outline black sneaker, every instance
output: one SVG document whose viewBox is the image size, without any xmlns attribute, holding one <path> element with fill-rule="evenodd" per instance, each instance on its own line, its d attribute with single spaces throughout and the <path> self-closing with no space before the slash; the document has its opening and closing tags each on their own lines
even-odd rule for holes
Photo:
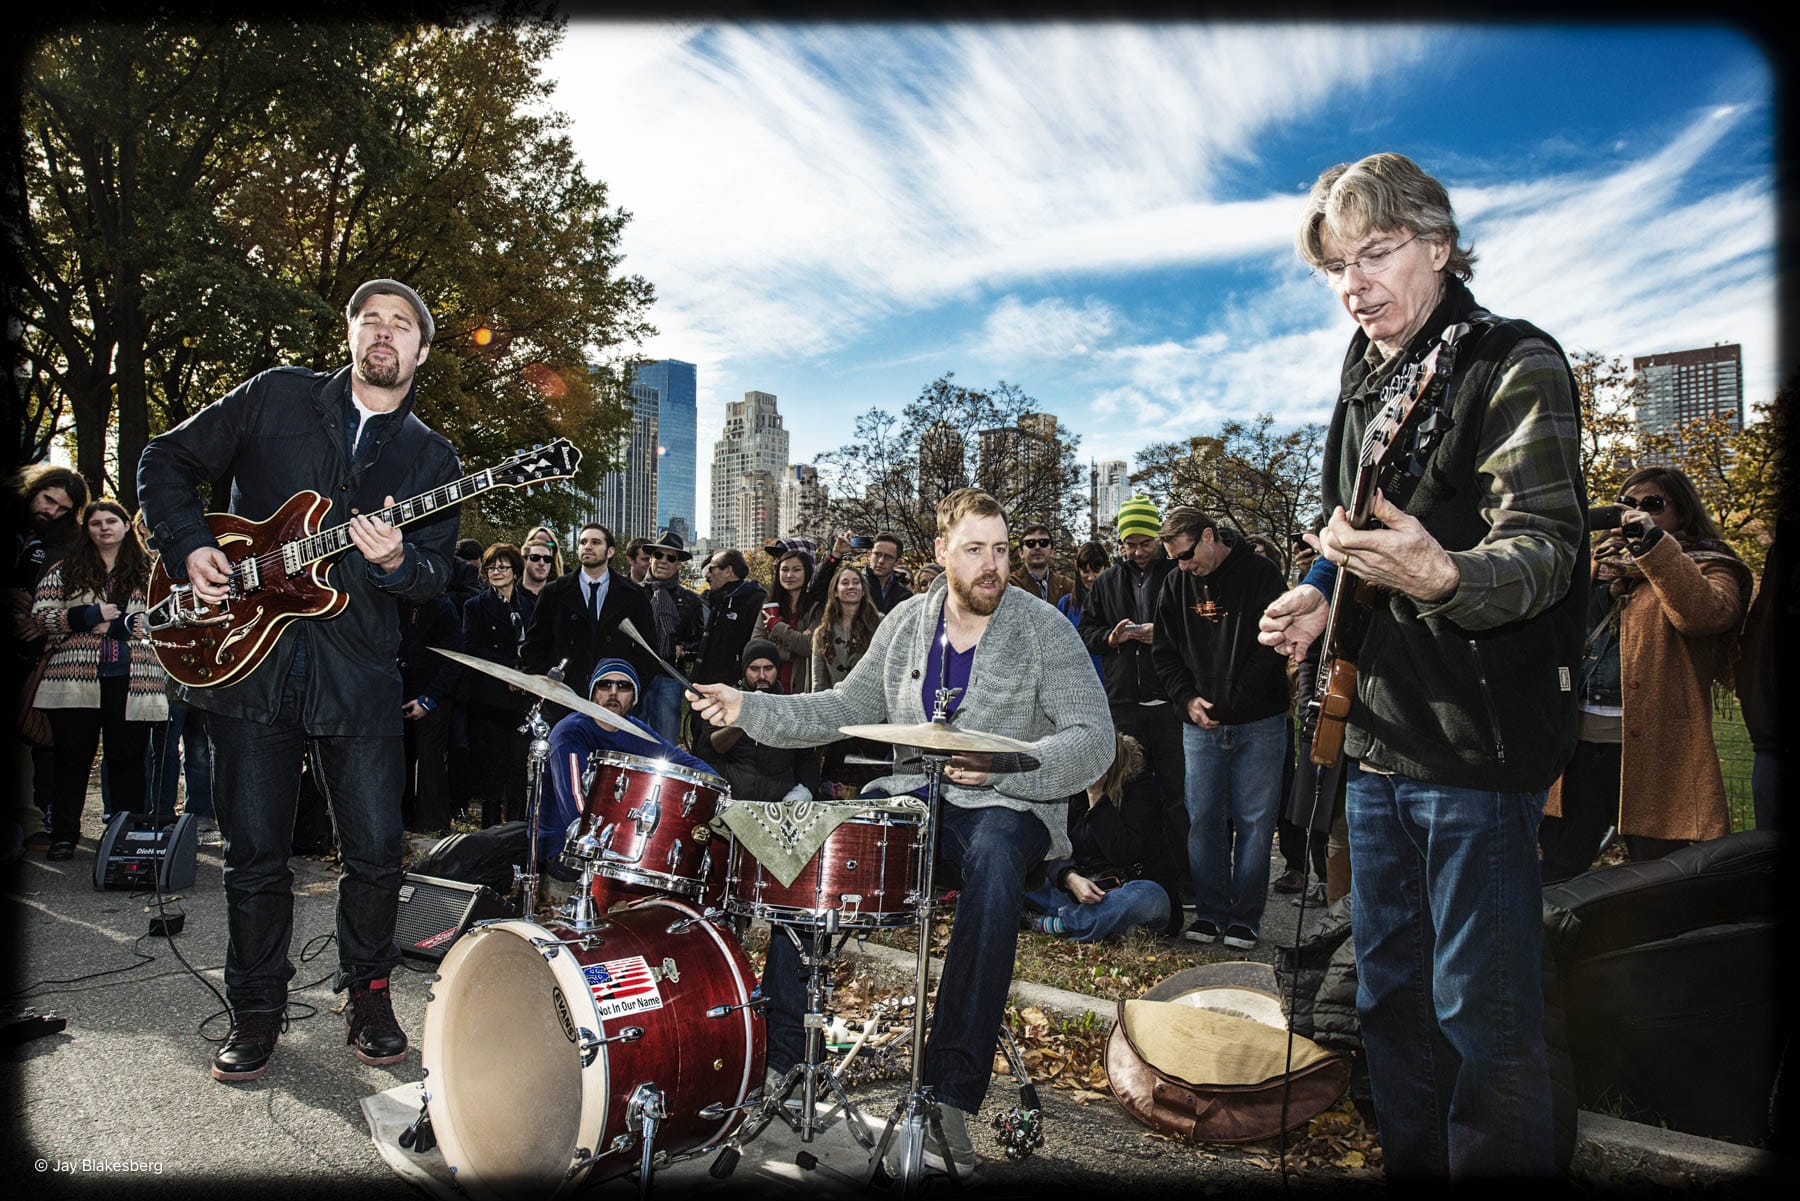
<svg viewBox="0 0 1800 1201">
<path fill-rule="evenodd" d="M 1234 924 L 1228 928 L 1223 936 L 1222 941 L 1226 946 L 1241 950 L 1253 950 L 1257 944 L 1258 938 L 1256 933 L 1246 926 L 1239 924 Z"/>
<path fill-rule="evenodd" d="M 50 861 L 64 861 L 72 859 L 75 849 L 75 842 L 62 840 L 52 842 L 46 853 L 46 859 Z"/>
<path fill-rule="evenodd" d="M 379 1066 L 398 1062 L 406 1056 L 408 1042 L 392 1011 L 388 980 L 383 978 L 365 983 L 352 984 L 345 1012 L 348 1028 L 347 1041 L 353 1048 L 357 1058 L 367 1064 Z"/>
<path fill-rule="evenodd" d="M 1295 897 L 1291 903 L 1297 907 L 1301 905 L 1303 900 L 1308 907 L 1323 905 L 1326 899 L 1325 885 L 1321 882 L 1309 886 L 1302 895 Z"/>
<path fill-rule="evenodd" d="M 285 1009 L 270 1010 L 240 1010 L 233 1013 L 231 1026 L 223 1046 L 213 1055 L 210 1071 L 213 1078 L 222 1082 L 233 1083 L 252 1081 L 264 1075 L 280 1034 L 287 1024 Z"/>
<path fill-rule="evenodd" d="M 1272 887 L 1275 892 L 1286 894 L 1298 893 L 1305 887 L 1305 874 L 1302 870 L 1290 868 L 1274 881 Z"/>
<path fill-rule="evenodd" d="M 1188 940 L 1201 943 L 1209 944 L 1217 941 L 1219 934 L 1216 924 L 1206 919 L 1195 919 L 1185 930 L 1183 936 Z"/>
</svg>

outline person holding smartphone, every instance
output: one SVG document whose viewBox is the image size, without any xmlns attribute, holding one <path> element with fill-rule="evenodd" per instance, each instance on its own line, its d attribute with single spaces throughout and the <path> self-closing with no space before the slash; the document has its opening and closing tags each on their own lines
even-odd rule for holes
<svg viewBox="0 0 1800 1201">
<path fill-rule="evenodd" d="M 1129 735 L 1115 732 L 1115 756 L 1107 772 L 1080 796 L 1071 798 L 1071 858 L 1046 863 L 1045 884 L 1026 892 L 1027 924 L 1032 931 L 1090 943 L 1141 925 L 1170 938 L 1181 934 L 1180 878 L 1184 864 L 1177 847 L 1161 836 L 1161 798 L 1157 778 L 1147 770 L 1142 746 Z"/>
</svg>

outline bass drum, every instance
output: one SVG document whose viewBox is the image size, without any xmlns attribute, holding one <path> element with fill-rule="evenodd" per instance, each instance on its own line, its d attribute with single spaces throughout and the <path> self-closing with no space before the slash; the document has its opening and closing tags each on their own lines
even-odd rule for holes
<svg viewBox="0 0 1800 1201">
<path fill-rule="evenodd" d="M 565 927 L 512 919 L 478 925 L 458 940 L 441 964 L 425 1007 L 422 1053 L 426 1104 L 443 1156 L 460 1188 L 476 1198 L 550 1197 L 639 1167 L 646 1110 L 663 1112 L 653 1132 L 657 1161 L 705 1152 L 725 1141 L 744 1116 L 740 1107 L 761 1084 L 766 1056 L 764 1019 L 749 1004 L 756 981 L 749 962 L 734 939 L 679 900 L 656 897 L 612 913 L 587 936 Z"/>
</svg>

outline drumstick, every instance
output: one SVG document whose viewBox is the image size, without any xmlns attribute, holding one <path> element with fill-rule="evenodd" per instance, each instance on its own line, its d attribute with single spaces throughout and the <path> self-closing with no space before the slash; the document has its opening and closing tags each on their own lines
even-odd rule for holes
<svg viewBox="0 0 1800 1201">
<path fill-rule="evenodd" d="M 685 690 L 699 695 L 693 684 L 669 662 L 661 657 L 639 632 L 630 618 L 620 618 L 619 628 L 649 654 L 665 672 L 682 685 Z"/>
</svg>

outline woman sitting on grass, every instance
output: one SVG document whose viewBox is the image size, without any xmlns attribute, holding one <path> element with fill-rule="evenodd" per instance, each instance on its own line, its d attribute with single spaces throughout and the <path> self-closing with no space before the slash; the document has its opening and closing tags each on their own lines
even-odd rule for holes
<svg viewBox="0 0 1800 1201">
<path fill-rule="evenodd" d="M 1096 941 L 1140 925 L 1171 937 L 1178 936 L 1183 926 L 1178 880 L 1185 863 L 1185 849 L 1161 838 L 1161 800 L 1156 778 L 1147 770 L 1141 745 L 1129 735 L 1116 734 L 1114 762 L 1103 777 L 1070 803 L 1070 836 L 1074 858 L 1046 863 L 1047 882 L 1025 894 L 1030 929 L 1079 941 Z"/>
</svg>

